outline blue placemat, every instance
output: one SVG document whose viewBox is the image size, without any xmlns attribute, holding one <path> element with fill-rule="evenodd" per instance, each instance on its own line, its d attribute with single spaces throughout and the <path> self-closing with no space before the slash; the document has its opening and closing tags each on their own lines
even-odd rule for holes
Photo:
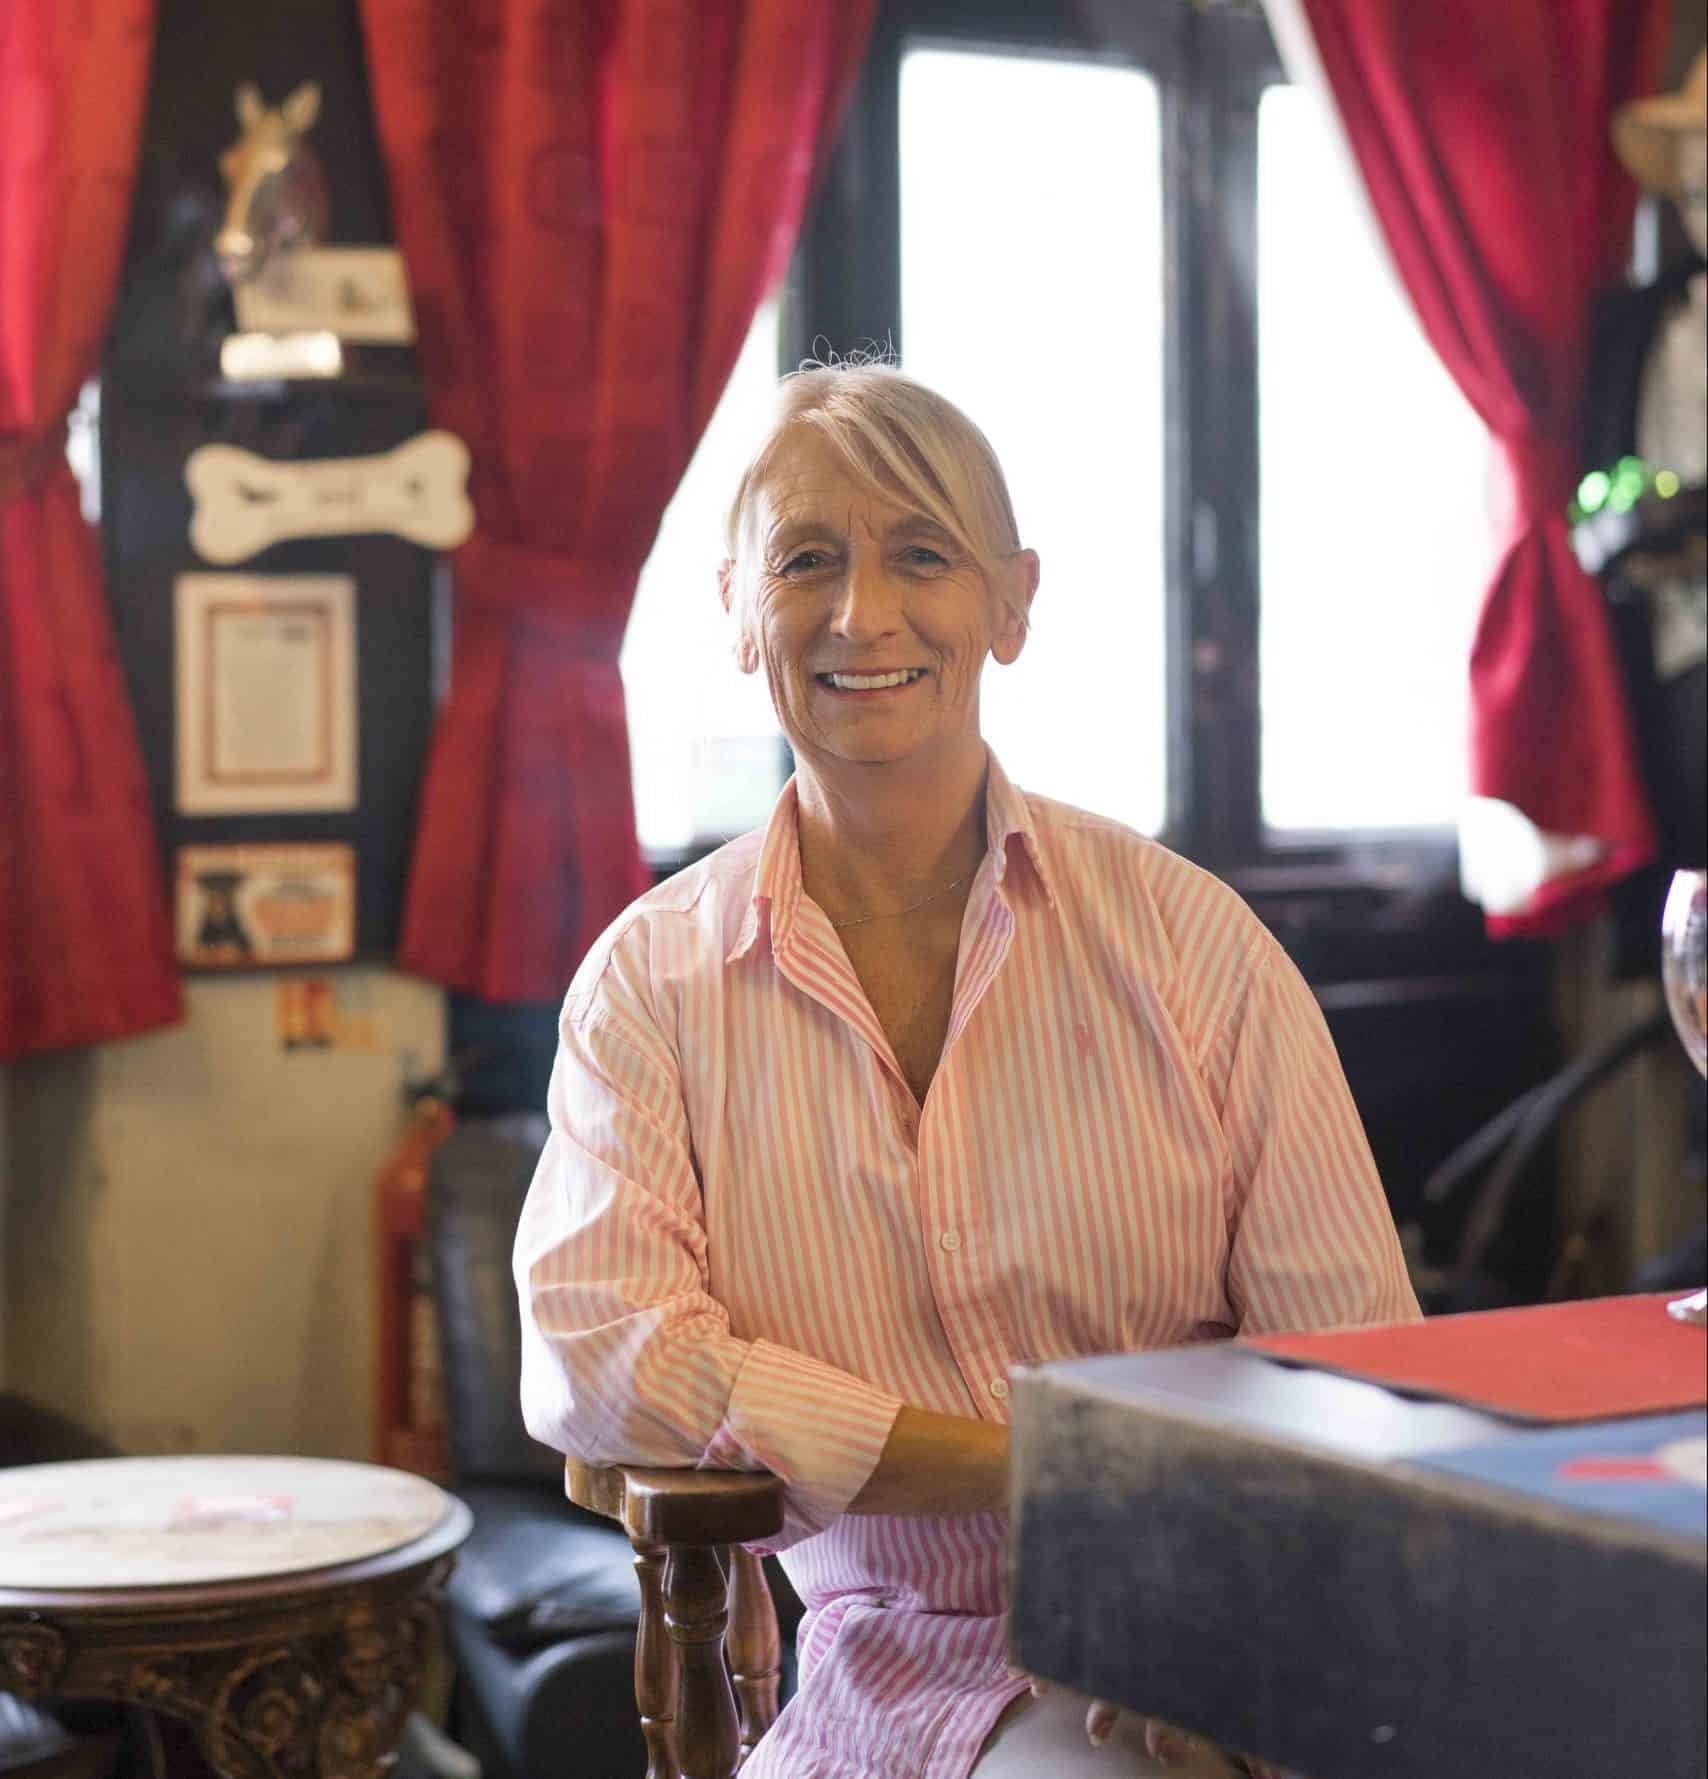
<svg viewBox="0 0 1708 1779">
<path fill-rule="evenodd" d="M 1412 1460 L 1416 1467 L 1446 1472 L 1569 1507 L 1652 1524 L 1674 1533 L 1708 1538 L 1708 1493 L 1702 1480 L 1708 1444 L 1708 1413 L 1695 1411 L 1539 1430 L 1498 1442 L 1468 1446 Z"/>
</svg>

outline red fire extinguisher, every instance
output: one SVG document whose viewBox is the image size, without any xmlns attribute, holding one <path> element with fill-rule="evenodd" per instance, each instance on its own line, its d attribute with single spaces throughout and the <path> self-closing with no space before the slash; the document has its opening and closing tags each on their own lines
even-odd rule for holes
<svg viewBox="0 0 1708 1779">
<path fill-rule="evenodd" d="M 374 1190 L 376 1285 L 374 1416 L 374 1453 L 378 1463 L 440 1478 L 448 1472 L 444 1406 L 433 1291 L 424 1236 L 428 1171 L 432 1156 L 452 1128 L 454 1118 L 442 1078 L 414 1094 L 409 1124 L 376 1175 Z"/>
</svg>

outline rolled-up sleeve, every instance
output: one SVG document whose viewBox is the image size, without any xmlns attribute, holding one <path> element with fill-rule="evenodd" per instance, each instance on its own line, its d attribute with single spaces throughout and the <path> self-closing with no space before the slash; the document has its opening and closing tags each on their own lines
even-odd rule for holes
<svg viewBox="0 0 1708 1779">
<path fill-rule="evenodd" d="M 1222 1120 L 1231 1150 L 1233 1231 L 1227 1291 L 1244 1333 L 1414 1320 L 1419 1314 L 1388 1203 L 1322 1012 L 1297 969 L 1273 941 L 1264 940 L 1256 953 L 1224 1039 L 1228 1070 Z"/>
<path fill-rule="evenodd" d="M 807 1353 L 732 1334 L 728 1312 L 708 1290 L 707 1239 L 678 1069 L 669 1045 L 638 999 L 595 994 L 566 1003 L 549 1093 L 550 1133 L 523 1209 L 514 1254 L 522 1324 L 522 1408 L 533 1437 L 587 1463 L 769 1470 L 785 1483 L 785 1528 L 774 1549 L 818 1532 L 843 1512 L 873 1472 L 901 1404 L 899 1398 Z"/>
</svg>

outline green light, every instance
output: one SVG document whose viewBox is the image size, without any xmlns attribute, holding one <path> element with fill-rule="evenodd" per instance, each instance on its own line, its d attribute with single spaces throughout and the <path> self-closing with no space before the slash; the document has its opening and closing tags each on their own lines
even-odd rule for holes
<svg viewBox="0 0 1708 1779">
<path fill-rule="evenodd" d="M 1615 485 L 1607 504 L 1614 513 L 1625 513 L 1634 505 L 1637 495 L 1624 482 Z"/>
<path fill-rule="evenodd" d="M 1679 476 L 1671 470 L 1661 470 L 1655 476 L 1655 491 L 1662 498 L 1671 498 L 1678 493 L 1681 485 Z"/>
<path fill-rule="evenodd" d="M 1606 472 L 1597 470 L 1584 477 L 1578 488 L 1578 504 L 1586 514 L 1595 512 L 1606 502 L 1612 486 L 1611 479 Z"/>
</svg>

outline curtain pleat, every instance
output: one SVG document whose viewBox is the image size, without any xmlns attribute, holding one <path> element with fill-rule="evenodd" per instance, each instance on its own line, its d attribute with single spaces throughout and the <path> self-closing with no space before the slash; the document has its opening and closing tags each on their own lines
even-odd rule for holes
<svg viewBox="0 0 1708 1779">
<path fill-rule="evenodd" d="M 26 3 L 0 18 L 0 1062 L 39 1051 L 132 1035 L 179 1019 L 181 998 L 148 788 L 107 608 L 97 539 L 81 515 L 78 491 L 65 460 L 66 420 L 82 385 L 97 368 L 124 244 L 152 48 L 153 0 L 104 0 L 98 8 Z"/>
<path fill-rule="evenodd" d="M 1567 868 L 1547 879 L 1520 912 L 1489 920 L 1493 932 L 1551 934 L 1594 911 L 1608 886 L 1652 858 L 1657 840 L 1601 590 L 1572 555 L 1567 526 L 1594 296 L 1624 275 L 1636 191 L 1614 156 L 1609 133 L 1614 109 L 1654 86 L 1670 23 L 1664 0 L 1504 0 L 1498 7 L 1461 0 L 1268 0 L 1280 41 L 1296 40 L 1302 19 L 1393 261 L 1434 349 L 1498 442 L 1505 471 L 1505 535 L 1470 657 L 1472 793 L 1513 806 L 1549 837 Z"/>
<path fill-rule="evenodd" d="M 762 299 L 783 271 L 810 187 L 859 64 L 874 0 L 489 0 L 479 7 L 419 0 L 361 0 L 375 106 L 399 241 L 408 264 L 432 416 L 470 444 L 477 532 L 455 558 L 456 620 L 450 691 L 430 749 L 407 895 L 401 962 L 413 972 L 493 1001 L 556 1000 L 595 937 L 649 881 L 637 844 L 619 650 L 639 571 Z"/>
</svg>

